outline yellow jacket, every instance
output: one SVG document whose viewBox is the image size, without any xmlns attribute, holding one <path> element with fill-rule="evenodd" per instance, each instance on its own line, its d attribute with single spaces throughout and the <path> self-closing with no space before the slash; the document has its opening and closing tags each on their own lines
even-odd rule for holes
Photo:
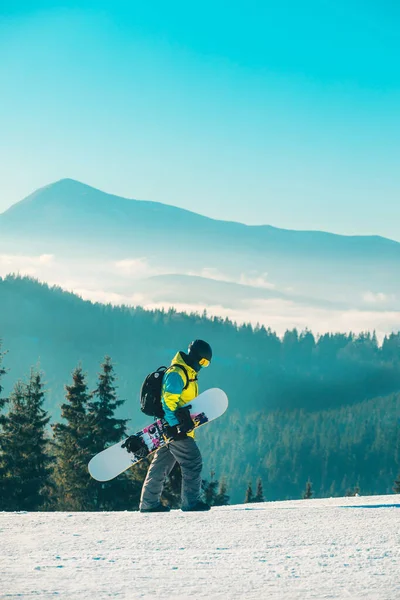
<svg viewBox="0 0 400 600">
<path fill-rule="evenodd" d="M 167 423 L 172 426 L 177 425 L 178 421 L 174 413 L 176 409 L 189 403 L 198 396 L 198 391 L 197 372 L 185 363 L 181 353 L 177 353 L 171 363 L 170 367 L 164 375 L 161 400 Z M 189 380 L 187 387 L 184 389 L 187 383 L 187 379 L 184 370 L 175 365 L 181 365 L 187 373 Z M 194 432 L 187 434 L 194 437 Z"/>
</svg>

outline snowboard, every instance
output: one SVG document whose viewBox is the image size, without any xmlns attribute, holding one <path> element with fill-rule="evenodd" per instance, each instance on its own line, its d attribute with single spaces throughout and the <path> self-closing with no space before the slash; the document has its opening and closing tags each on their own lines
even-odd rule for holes
<svg viewBox="0 0 400 600">
<path fill-rule="evenodd" d="M 133 453 L 122 447 L 127 438 L 107 448 L 93 457 L 88 464 L 89 473 L 95 480 L 103 482 L 113 479 L 141 460 L 167 443 L 164 437 L 164 430 L 165 420 L 158 419 L 150 425 L 145 427 L 136 433 L 138 450 Z M 196 429 L 208 423 L 221 416 L 226 410 L 228 406 L 228 397 L 222 389 L 212 388 L 202 393 L 190 402 L 191 408 L 190 413 Z"/>
</svg>

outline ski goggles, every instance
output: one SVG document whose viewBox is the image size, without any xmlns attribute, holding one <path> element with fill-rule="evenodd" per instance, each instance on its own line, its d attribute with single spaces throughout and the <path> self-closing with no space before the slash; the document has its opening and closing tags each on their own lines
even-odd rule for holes
<svg viewBox="0 0 400 600">
<path fill-rule="evenodd" d="M 202 367 L 206 367 L 205 368 L 209 366 L 211 361 L 205 358 L 202 358 L 199 362 L 199 363 Z"/>
</svg>

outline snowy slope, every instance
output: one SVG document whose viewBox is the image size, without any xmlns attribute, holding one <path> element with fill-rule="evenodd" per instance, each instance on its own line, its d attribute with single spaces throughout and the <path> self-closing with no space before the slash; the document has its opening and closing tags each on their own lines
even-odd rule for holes
<svg viewBox="0 0 400 600">
<path fill-rule="evenodd" d="M 300 599 L 359 599 L 394 600 L 400 598 L 400 496 L 392 496 L 280 502 L 215 508 L 208 514 L 186 514 L 176 510 L 169 514 L 147 515 L 136 513 L 0 513 L 0 598 L 79 599 L 182 598 L 265 598 L 277 600 Z"/>
</svg>

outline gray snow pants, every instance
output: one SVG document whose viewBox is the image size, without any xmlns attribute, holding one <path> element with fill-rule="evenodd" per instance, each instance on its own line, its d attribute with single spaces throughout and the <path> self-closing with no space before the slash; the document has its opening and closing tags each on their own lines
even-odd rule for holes
<svg viewBox="0 0 400 600">
<path fill-rule="evenodd" d="M 147 509 L 156 507 L 160 502 L 160 498 L 165 480 L 177 461 L 180 465 L 182 474 L 182 508 L 188 508 L 196 504 L 200 498 L 201 492 L 201 480 L 202 458 L 198 447 L 193 438 L 188 437 L 184 439 L 172 441 L 167 444 L 156 451 L 154 458 L 149 468 L 142 490 L 140 504 L 140 509 Z"/>
</svg>

